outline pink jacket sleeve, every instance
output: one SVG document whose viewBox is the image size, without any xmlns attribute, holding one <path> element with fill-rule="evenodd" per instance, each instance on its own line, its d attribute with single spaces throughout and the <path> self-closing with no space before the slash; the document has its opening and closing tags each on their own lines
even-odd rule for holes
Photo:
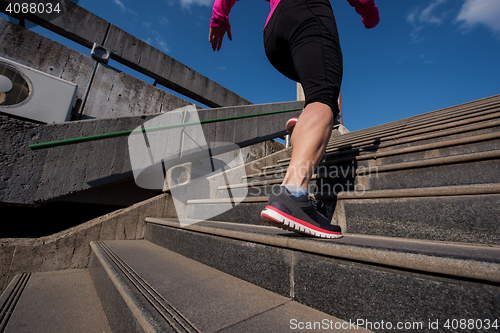
<svg viewBox="0 0 500 333">
<path fill-rule="evenodd" d="M 355 8 L 356 12 L 361 15 L 363 22 L 366 28 L 370 29 L 375 27 L 379 23 L 380 19 L 378 7 L 375 4 L 374 0 L 347 0 L 351 6 Z"/>
<path fill-rule="evenodd" d="M 215 0 L 213 7 L 211 20 L 210 27 L 230 27 L 229 18 L 229 14 L 236 0 Z"/>
</svg>

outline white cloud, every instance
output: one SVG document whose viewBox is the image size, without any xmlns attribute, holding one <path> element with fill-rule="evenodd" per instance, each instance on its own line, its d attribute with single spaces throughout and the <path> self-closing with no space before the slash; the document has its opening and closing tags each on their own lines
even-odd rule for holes
<svg viewBox="0 0 500 333">
<path fill-rule="evenodd" d="M 168 19 L 164 17 L 163 17 L 159 20 L 159 24 L 165 26 L 163 25 L 168 25 L 169 23 Z"/>
<path fill-rule="evenodd" d="M 439 25 L 443 23 L 444 16 L 443 14 L 439 15 L 435 15 L 435 10 L 439 5 L 443 4 L 448 0 L 436 0 L 433 2 L 420 13 L 419 18 L 420 22 L 434 24 Z"/>
<path fill-rule="evenodd" d="M 185 8 L 187 7 L 188 8 L 192 5 L 200 5 L 210 7 L 213 5 L 213 0 L 180 0 L 181 6 Z"/>
<path fill-rule="evenodd" d="M 410 55 L 406 55 L 400 56 L 400 58 L 398 64 L 400 65 L 409 66 L 413 66 L 416 64 L 422 63 L 426 65 L 432 65 L 434 64 L 434 60 L 430 59 L 426 54 L 414 55 L 416 54 L 412 54 Z"/>
<path fill-rule="evenodd" d="M 420 56 L 419 57 L 422 62 L 427 65 L 433 65 L 434 63 L 434 61 L 430 59 L 424 54 L 420 54 Z"/>
<path fill-rule="evenodd" d="M 142 28 L 144 28 L 149 36 L 143 39 L 143 41 L 150 45 L 155 47 L 161 51 L 165 53 L 171 52 L 164 38 L 158 31 L 154 29 L 154 24 L 149 21 L 143 21 L 142 24 Z M 163 17 L 159 20 L 161 26 L 162 25 L 168 24 L 168 20 Z"/>
<path fill-rule="evenodd" d="M 122 10 L 125 10 L 125 7 L 123 3 L 119 0 L 113 0 L 113 2 L 119 6 Z"/>
<path fill-rule="evenodd" d="M 466 0 L 456 20 L 463 22 L 463 27 L 469 29 L 477 25 L 483 25 L 489 28 L 496 34 L 500 34 L 500 0 Z"/>
<path fill-rule="evenodd" d="M 410 55 L 404 55 L 400 57 L 399 64 L 400 65 L 404 63 L 409 59 L 410 59 Z"/>
<path fill-rule="evenodd" d="M 132 10 L 124 5 L 122 1 L 120 0 L 113 0 L 114 3 L 120 7 L 122 11 L 127 12 L 134 15 L 137 15 L 137 13 Z"/>
<path fill-rule="evenodd" d="M 406 18 L 407 22 L 412 26 L 412 31 L 409 35 L 412 37 L 412 41 L 416 43 L 424 40 L 420 35 L 421 30 L 428 25 L 441 25 L 449 12 L 438 12 L 438 7 L 446 2 L 448 0 L 433 0 L 428 6 L 424 8 L 418 7 L 413 8 L 409 13 Z"/>
<path fill-rule="evenodd" d="M 163 37 L 155 30 L 152 31 L 152 32 L 154 36 L 156 43 L 159 49 L 165 53 L 167 53 L 170 51 Z"/>
</svg>

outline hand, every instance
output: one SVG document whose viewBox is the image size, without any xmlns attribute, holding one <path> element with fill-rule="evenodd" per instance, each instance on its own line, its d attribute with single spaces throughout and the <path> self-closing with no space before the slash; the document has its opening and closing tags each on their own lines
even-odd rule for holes
<svg viewBox="0 0 500 333">
<path fill-rule="evenodd" d="M 367 29 L 373 28 L 380 22 L 380 17 L 378 8 L 375 4 L 374 0 L 347 0 L 352 7 L 354 7 L 357 13 L 362 16 L 362 21 Z"/>
<path fill-rule="evenodd" d="M 212 27 L 210 28 L 209 37 L 209 41 L 214 52 L 215 50 L 219 51 L 220 50 L 225 33 L 227 32 L 228 38 L 232 41 L 231 27 Z"/>
<path fill-rule="evenodd" d="M 380 19 L 379 11 L 377 6 L 366 5 L 361 7 L 361 6 L 356 8 L 356 10 L 362 17 L 362 21 L 365 27 L 365 28 L 370 29 L 375 27 L 379 23 Z"/>
</svg>

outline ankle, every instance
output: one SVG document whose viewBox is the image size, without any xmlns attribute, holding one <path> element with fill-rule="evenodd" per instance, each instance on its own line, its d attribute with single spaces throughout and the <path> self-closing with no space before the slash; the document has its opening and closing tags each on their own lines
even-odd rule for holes
<svg viewBox="0 0 500 333">
<path fill-rule="evenodd" d="M 308 190 L 306 187 L 290 185 L 288 184 L 282 184 L 281 186 L 285 187 L 290 193 L 296 197 L 299 197 L 304 196 L 308 194 Z"/>
</svg>

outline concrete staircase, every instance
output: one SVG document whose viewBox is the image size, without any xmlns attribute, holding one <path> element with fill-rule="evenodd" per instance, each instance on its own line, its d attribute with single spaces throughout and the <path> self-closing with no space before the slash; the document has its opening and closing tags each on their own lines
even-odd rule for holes
<svg viewBox="0 0 500 333">
<path fill-rule="evenodd" d="M 57 280 L 48 281 L 48 277 L 72 273 L 85 277 L 88 299 L 83 302 L 96 319 L 88 320 L 83 315 L 78 319 L 93 324 L 85 331 L 145 332 L 271 332 L 341 330 L 386 332 L 398 329 L 410 331 L 460 331 L 461 319 L 474 326 L 473 332 L 500 332 L 500 183 L 500 95 L 332 138 L 327 151 L 327 157 L 315 176 L 312 189 L 317 199 L 325 200 L 325 212 L 344 228 L 345 238 L 333 240 L 312 238 L 261 224 L 258 216 L 273 186 L 279 185 L 287 167 L 289 151 L 263 159 L 258 169 L 247 165 L 247 183 L 251 184 L 248 197 L 230 211 L 206 221 L 182 227 L 176 218 L 146 217 L 143 240 L 92 241 L 88 269 L 17 276 L 1 296 L 0 332 L 32 332 L 27 316 L 17 315 L 33 311 L 47 313 L 58 310 L 51 303 L 78 313 L 81 308 Z M 230 200 L 223 197 L 227 190 L 216 181 L 212 199 L 187 201 L 187 217 L 195 217 L 197 212 Z M 51 328 L 36 331 L 73 331 L 71 317 L 58 316 Z M 38 288 L 40 277 L 46 278 L 48 289 Z M 90 276 L 95 289 L 89 287 Z"/>
<path fill-rule="evenodd" d="M 316 198 L 325 201 L 325 210 L 346 233 L 481 244 L 500 245 L 500 128 L 500 95 L 428 113 L 332 138 L 327 149 L 327 158 L 321 164 L 313 178 L 310 191 Z M 259 212 L 265 205 L 273 187 L 280 185 L 285 174 L 289 158 L 277 160 L 275 165 L 262 167 L 258 172 L 249 173 L 240 188 L 246 190 L 248 183 L 248 196 L 231 211 L 214 217 L 214 221 L 238 222 L 261 224 Z M 187 218 L 196 218 L 196 212 L 216 209 L 218 204 L 228 202 L 226 186 L 219 186 L 219 198 L 188 201 Z M 238 185 L 231 185 L 233 197 L 238 197 Z"/>
<path fill-rule="evenodd" d="M 308 327 L 323 329 L 343 328 L 348 332 L 369 332 L 363 328 L 294 301 L 290 296 L 280 294 L 243 280 L 146 240 L 93 241 L 89 269 L 70 270 L 18 275 L 1 296 L 0 332 L 7 332 L 283 332 Z"/>
</svg>

